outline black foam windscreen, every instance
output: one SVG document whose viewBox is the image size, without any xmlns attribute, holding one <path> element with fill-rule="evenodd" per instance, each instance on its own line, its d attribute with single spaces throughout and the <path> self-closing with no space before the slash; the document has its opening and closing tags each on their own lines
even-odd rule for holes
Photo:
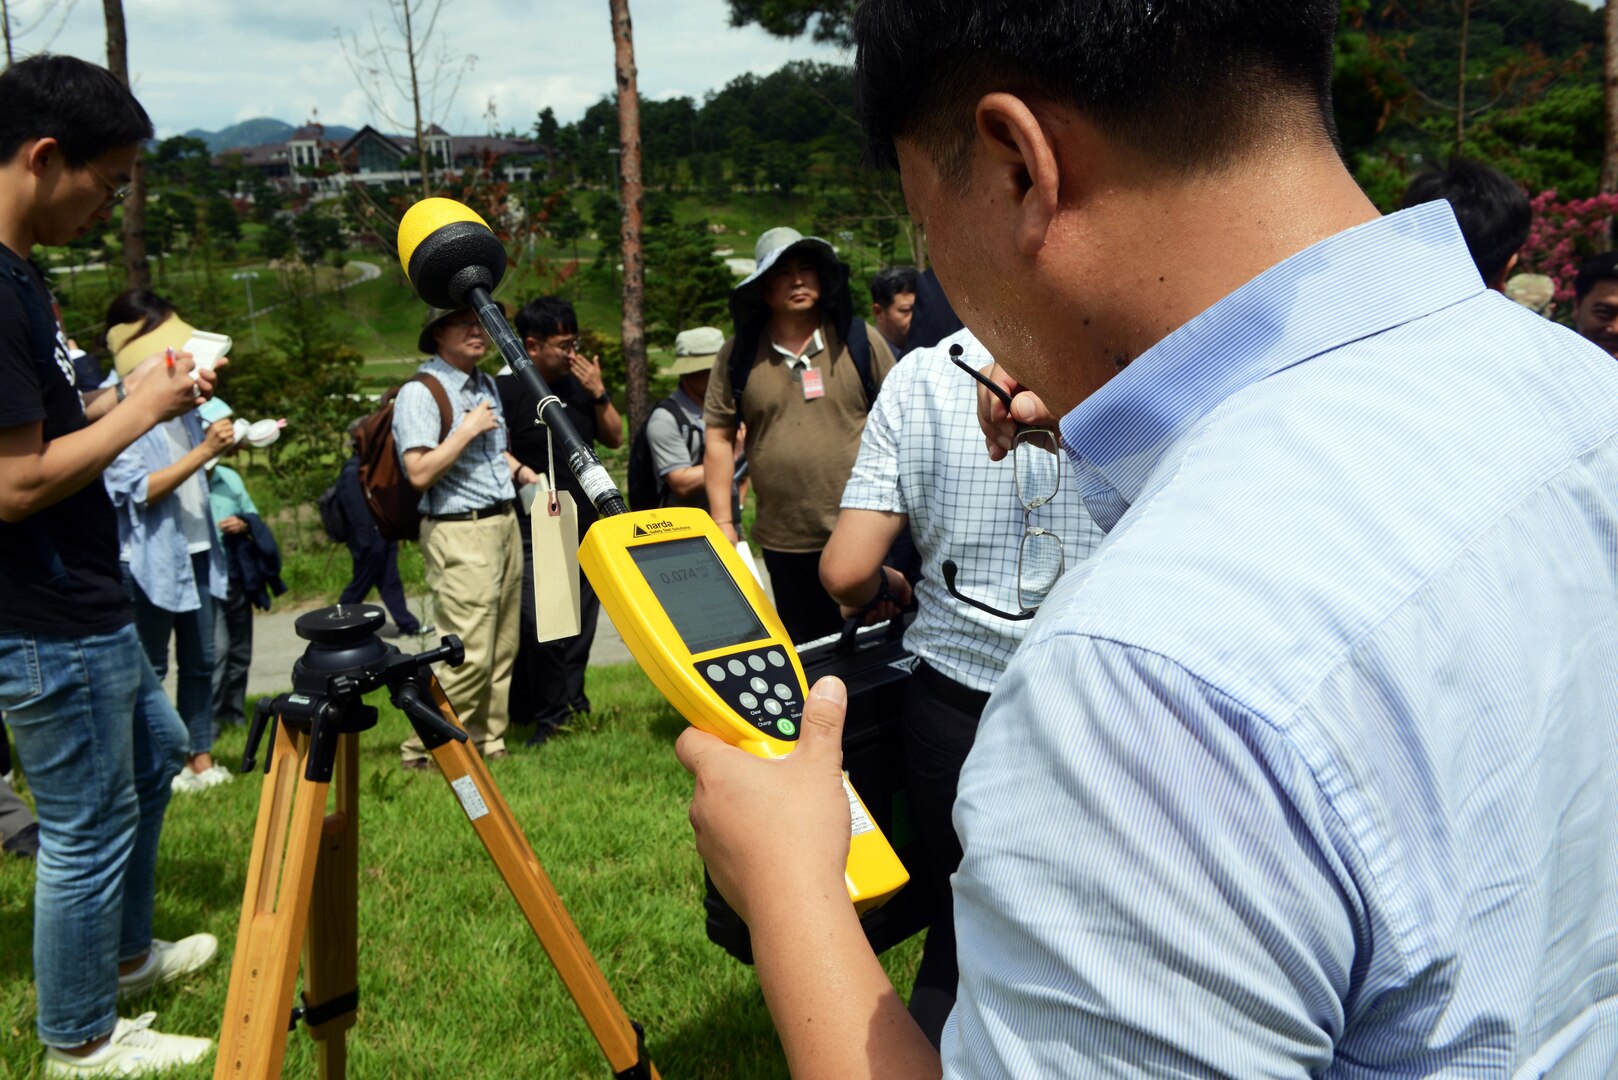
<svg viewBox="0 0 1618 1080">
<path fill-rule="evenodd" d="M 477 285 L 491 291 L 502 279 L 507 263 L 505 249 L 493 232 L 479 222 L 457 221 L 442 226 L 420 241 L 410 257 L 408 271 L 409 279 L 422 299 L 436 308 L 453 308 L 463 306 L 468 291 Z"/>
</svg>

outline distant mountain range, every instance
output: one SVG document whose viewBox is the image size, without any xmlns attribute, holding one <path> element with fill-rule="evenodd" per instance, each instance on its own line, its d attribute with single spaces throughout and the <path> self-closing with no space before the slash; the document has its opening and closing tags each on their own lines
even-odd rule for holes
<svg viewBox="0 0 1618 1080">
<path fill-rule="evenodd" d="M 272 118 L 253 118 L 230 126 L 217 132 L 194 129 L 184 132 L 185 136 L 202 140 L 214 154 L 234 149 L 285 141 L 297 126 Z M 326 138 L 342 142 L 353 135 L 356 129 L 339 125 L 327 125 L 324 130 Z"/>
</svg>

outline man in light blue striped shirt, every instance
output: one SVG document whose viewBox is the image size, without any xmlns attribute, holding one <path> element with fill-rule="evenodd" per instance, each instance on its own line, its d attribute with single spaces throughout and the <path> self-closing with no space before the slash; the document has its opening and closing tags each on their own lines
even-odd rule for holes
<svg viewBox="0 0 1618 1080">
<path fill-rule="evenodd" d="M 939 1058 L 911 1026 L 838 890 L 849 825 L 836 783 L 842 688 L 815 689 L 797 752 L 783 763 L 760 763 L 688 732 L 678 750 L 700 781 L 691 817 L 714 879 L 750 924 L 761 985 L 796 1076 L 1612 1076 L 1618 1064 L 1618 369 L 1604 353 L 1484 289 L 1447 207 L 1434 204 L 1380 220 L 1334 152 L 1327 99 L 1337 4 L 1328 0 L 991 4 L 968 0 L 864 0 L 857 12 L 861 98 L 872 149 L 897 157 L 910 207 L 926 226 L 939 276 L 966 323 L 1003 362 L 1016 420 L 1056 417 L 1087 504 L 1108 539 L 1053 591 L 990 702 L 962 776 L 955 820 L 966 853 L 954 884 L 961 984 Z M 795 806 L 791 851 L 751 835 L 764 806 Z M 991 407 L 985 421 L 995 455 L 1005 454 L 1013 419 Z"/>
</svg>

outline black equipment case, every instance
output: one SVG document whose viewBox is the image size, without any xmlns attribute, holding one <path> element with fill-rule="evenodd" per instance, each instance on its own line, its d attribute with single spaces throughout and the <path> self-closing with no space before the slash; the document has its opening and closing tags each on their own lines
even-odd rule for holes
<svg viewBox="0 0 1618 1080">
<path fill-rule="evenodd" d="M 861 923 L 875 951 L 881 952 L 927 927 L 932 919 L 931 905 L 913 883 L 922 853 L 910 821 L 905 783 L 906 766 L 901 722 L 905 688 L 916 661 L 902 645 L 902 623 L 885 623 L 805 644 L 798 649 L 809 686 L 828 674 L 840 677 L 848 687 L 849 701 L 844 737 L 844 767 L 867 808 L 911 873 L 913 881 L 889 902 L 862 917 Z M 707 880 L 705 903 L 707 937 L 743 963 L 753 963 L 749 929 Z"/>
</svg>

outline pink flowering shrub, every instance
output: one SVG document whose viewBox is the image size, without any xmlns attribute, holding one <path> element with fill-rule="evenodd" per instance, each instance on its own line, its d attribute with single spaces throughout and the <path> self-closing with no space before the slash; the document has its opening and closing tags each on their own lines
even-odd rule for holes
<svg viewBox="0 0 1618 1080">
<path fill-rule="evenodd" d="M 1559 201 L 1555 190 L 1546 190 L 1531 199 L 1534 216 L 1528 239 L 1521 252 L 1516 272 L 1546 274 L 1556 282 L 1555 305 L 1564 311 L 1571 308 L 1575 275 L 1584 260 L 1610 247 L 1610 227 L 1612 219 L 1618 216 L 1618 195 L 1597 195 L 1590 198 Z"/>
</svg>

